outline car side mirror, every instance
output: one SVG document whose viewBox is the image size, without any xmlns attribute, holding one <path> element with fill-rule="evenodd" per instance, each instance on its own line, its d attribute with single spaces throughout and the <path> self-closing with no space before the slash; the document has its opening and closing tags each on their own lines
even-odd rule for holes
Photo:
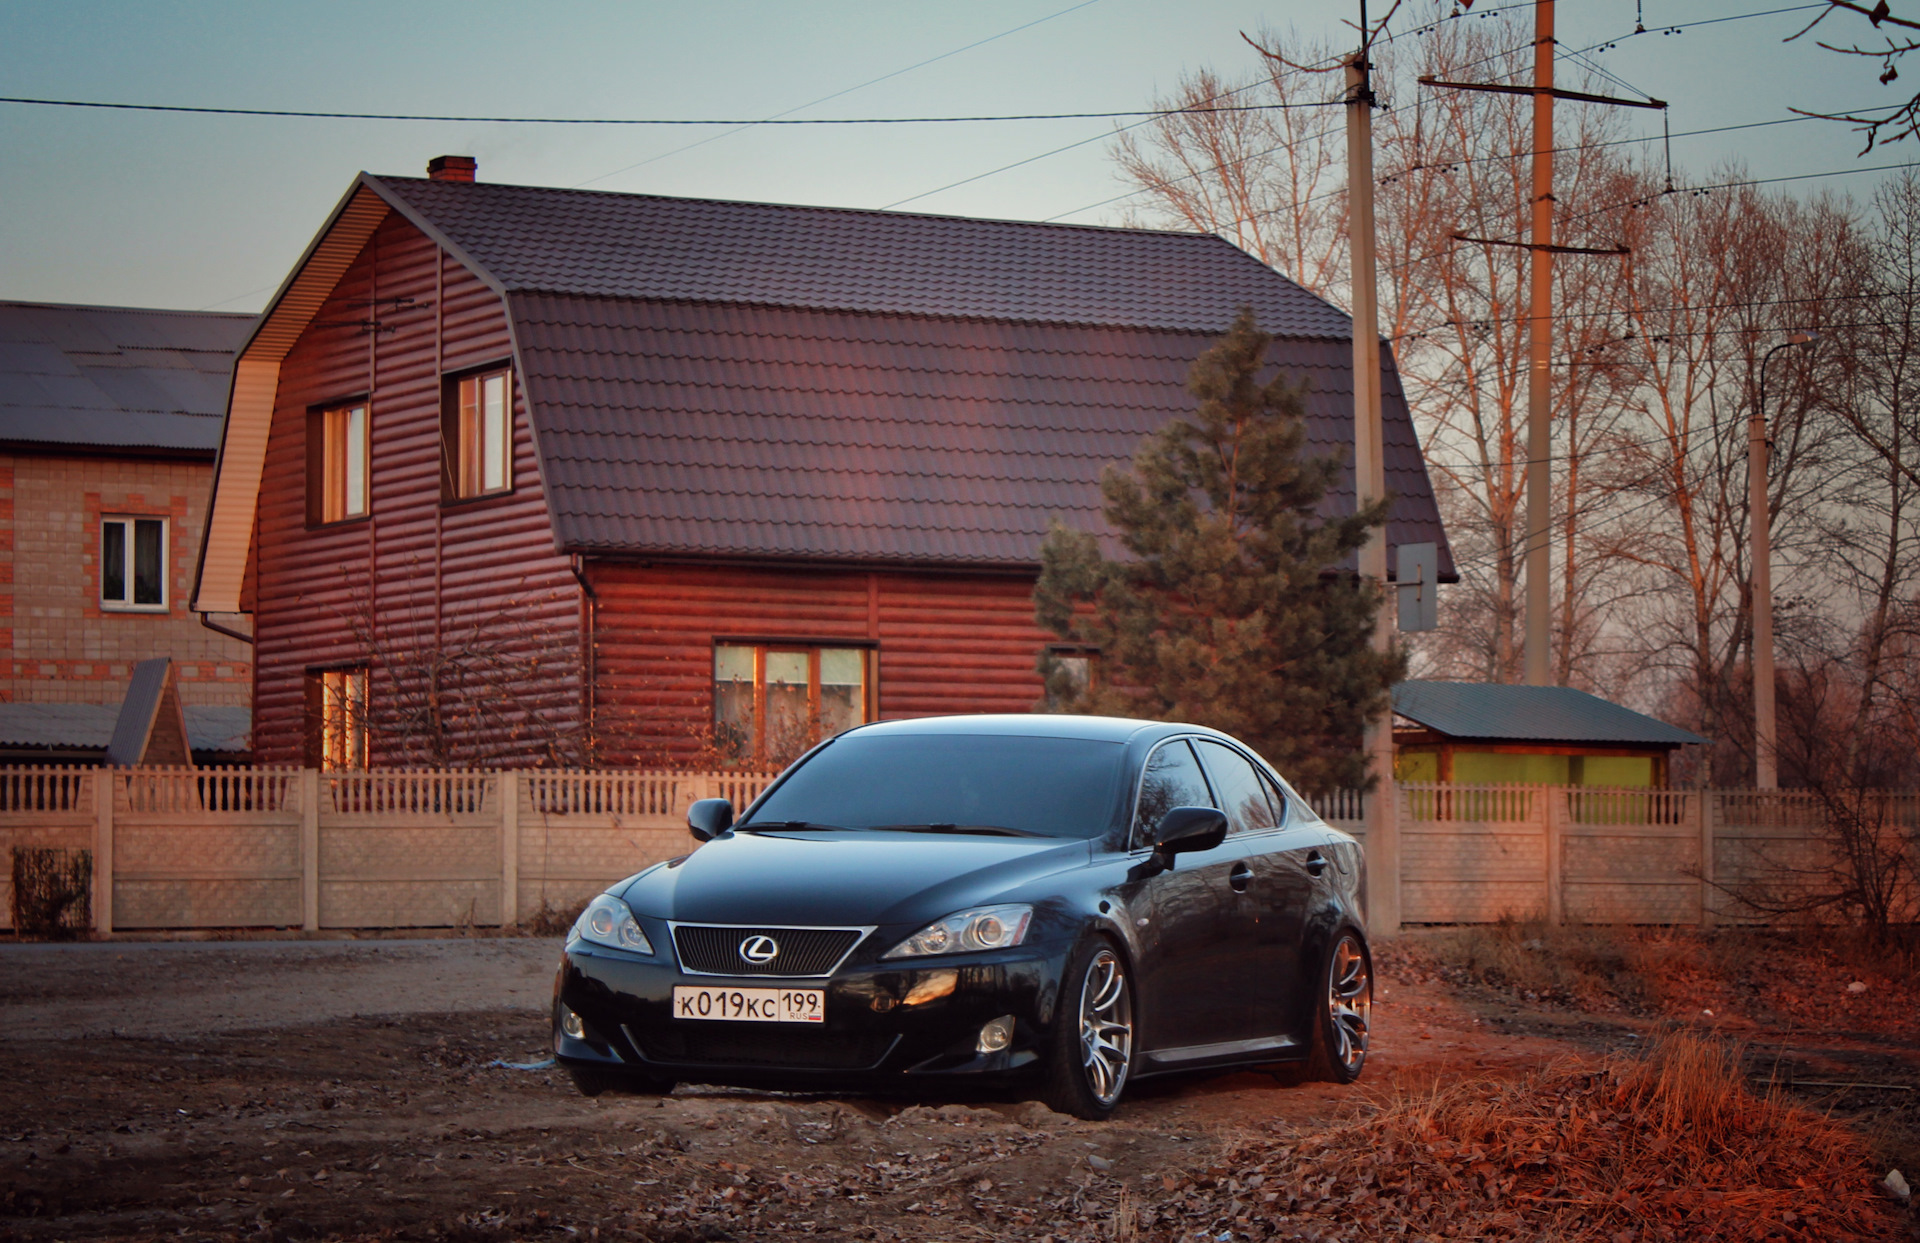
<svg viewBox="0 0 1920 1243">
<path fill-rule="evenodd" d="M 693 837 L 700 842 L 705 842 L 729 831 L 733 824 L 734 814 L 730 801 L 723 798 L 711 798 L 695 801 L 690 805 L 687 815 L 688 827 Z"/>
<path fill-rule="evenodd" d="M 1164 815 L 1155 832 L 1155 851 L 1162 856 L 1170 856 L 1177 853 L 1212 850 L 1223 842 L 1229 827 L 1226 815 L 1214 807 L 1174 807 Z"/>
</svg>

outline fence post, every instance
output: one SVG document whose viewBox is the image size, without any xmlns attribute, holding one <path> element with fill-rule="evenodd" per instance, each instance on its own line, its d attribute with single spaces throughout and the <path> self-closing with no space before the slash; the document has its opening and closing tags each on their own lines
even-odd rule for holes
<svg viewBox="0 0 1920 1243">
<path fill-rule="evenodd" d="M 111 768 L 103 766 L 95 771 L 96 828 L 93 856 L 93 899 L 94 931 L 102 936 L 113 933 L 114 852 L 114 796 L 115 774 Z"/>
<path fill-rule="evenodd" d="M 1700 907 L 1699 926 L 1706 928 L 1714 927 L 1717 922 L 1716 905 L 1714 901 L 1715 863 L 1715 840 L 1718 824 L 1721 818 L 1719 797 L 1715 791 L 1701 789 L 1693 797 L 1697 800 L 1698 808 L 1700 843 Z"/>
<path fill-rule="evenodd" d="M 521 773 L 517 770 L 508 769 L 497 774 L 501 816 L 501 926 L 506 929 L 518 924 L 519 821 L 521 794 Z"/>
<path fill-rule="evenodd" d="M 301 830 L 300 839 L 302 927 L 307 932 L 319 931 L 319 834 L 320 772 L 312 768 L 302 768 L 300 775 Z"/>
<path fill-rule="evenodd" d="M 1374 791 L 1363 795 L 1362 813 L 1368 828 L 1366 845 L 1368 889 L 1365 912 L 1371 935 L 1388 938 L 1399 933 L 1401 920 L 1400 788 L 1396 782 L 1384 779 Z"/>
<path fill-rule="evenodd" d="M 1556 927 L 1563 925 L 1565 918 L 1564 885 L 1565 861 L 1565 823 L 1568 817 L 1571 791 L 1564 787 L 1539 787 L 1544 818 L 1548 917 L 1549 924 Z"/>
</svg>

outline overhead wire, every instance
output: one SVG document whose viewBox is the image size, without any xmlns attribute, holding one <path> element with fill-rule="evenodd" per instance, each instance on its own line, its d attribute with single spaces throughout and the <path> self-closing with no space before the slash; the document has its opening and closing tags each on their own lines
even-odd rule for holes
<svg viewBox="0 0 1920 1243">
<path fill-rule="evenodd" d="M 70 108 L 274 118 L 542 125 L 645 127 L 930 125 L 1096 119 L 1152 118 L 1170 114 L 1167 109 L 1137 109 L 1049 113 L 938 115 L 819 118 L 774 117 L 762 119 L 724 118 L 605 118 L 432 114 L 372 113 L 155 104 L 0 96 L 0 103 Z M 1343 101 L 1184 107 L 1171 112 L 1258 112 L 1334 106 Z"/>
<path fill-rule="evenodd" d="M 1097 0 L 1081 0 L 1076 4 L 976 41 L 818 98 L 783 110 L 752 124 L 743 124 L 719 134 L 710 135 L 640 160 L 577 184 L 572 188 L 583 188 L 722 139 L 760 124 L 779 121 L 794 113 L 880 83 L 1042 24 L 1097 2 Z"/>
<path fill-rule="evenodd" d="M 1194 110 L 1189 108 L 1162 109 L 1133 124 L 1009 163 L 885 205 L 880 209 L 887 210 L 1018 168 L 1067 151 L 1080 148 L 1149 123 L 1157 118 Z M 1458 20 L 1470 15 L 1457 11 L 1426 25 L 1375 39 L 1372 44 L 1392 43 L 1396 39 L 1429 32 L 1452 20 Z M 1342 63 L 1350 53 L 1340 52 L 1308 66 L 1296 67 L 1295 74 L 1328 71 Z M 1532 7 L 1532 0 L 1520 0 L 1520 2 L 1483 10 L 1470 16 L 1487 17 L 1512 10 Z M 1255 88 L 1268 79 L 1256 79 L 1214 98 L 1233 96 Z M 1308 107 L 1345 106 L 1345 99 L 1289 106 Z M 1062 214 L 1071 215 L 1089 207 Z M 1057 221 L 1060 216 L 1046 218 Z"/>
</svg>

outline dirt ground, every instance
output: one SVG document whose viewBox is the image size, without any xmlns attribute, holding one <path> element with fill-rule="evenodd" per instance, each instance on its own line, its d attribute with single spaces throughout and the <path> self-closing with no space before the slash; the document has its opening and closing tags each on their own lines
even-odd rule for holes
<svg viewBox="0 0 1920 1243">
<path fill-rule="evenodd" d="M 1311 1134 L 1388 1097 L 1467 1075 L 1514 1076 L 1564 1056 L 1592 1058 L 1645 1041 L 1676 1021 L 1721 1025 L 1745 1043 L 1747 1064 L 1812 1104 L 1858 1120 L 1880 1159 L 1920 1166 L 1920 1048 L 1913 1011 L 1898 1000 L 1863 1021 L 1816 1023 L 1721 987 L 1718 1014 L 1685 1015 L 1696 995 L 1611 1011 L 1451 972 L 1407 939 L 1381 952 L 1373 1054 L 1359 1089 L 1285 1085 L 1253 1072 L 1137 1084 L 1110 1123 L 1088 1125 L 1013 1099 L 917 1100 L 767 1094 L 684 1085 L 667 1099 L 579 1097 L 561 1072 L 540 1066 L 557 941 L 530 939 L 136 942 L 0 947 L 0 1236 L 28 1241 L 93 1238 L 719 1239 L 1025 1239 L 1129 1236 L 1124 1210 L 1201 1179 L 1227 1180 L 1220 1157 L 1249 1136 Z M 1865 994 L 1821 977 L 1838 1015 Z M 1203 1237 L 1237 1238 L 1230 1221 Z"/>
</svg>

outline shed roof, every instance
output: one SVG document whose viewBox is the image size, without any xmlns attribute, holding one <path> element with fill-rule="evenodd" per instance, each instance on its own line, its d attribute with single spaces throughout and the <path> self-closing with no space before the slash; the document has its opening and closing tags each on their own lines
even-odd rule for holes
<svg viewBox="0 0 1920 1243">
<path fill-rule="evenodd" d="M 218 445 L 234 358 L 256 317 L 247 315 L 0 301 L 0 442 L 211 453 Z"/>
<path fill-rule="evenodd" d="M 1396 685 L 1393 692 L 1394 713 L 1451 738 L 1487 741 L 1663 746 L 1707 743 L 1701 736 L 1573 688 L 1408 680 Z"/>
<path fill-rule="evenodd" d="M 0 747 L 11 747 L 105 751 L 111 742 L 120 711 L 120 705 L 12 702 L 0 704 Z M 189 705 L 184 708 L 189 743 L 194 752 L 246 752 L 252 715 L 247 707 Z"/>
</svg>

